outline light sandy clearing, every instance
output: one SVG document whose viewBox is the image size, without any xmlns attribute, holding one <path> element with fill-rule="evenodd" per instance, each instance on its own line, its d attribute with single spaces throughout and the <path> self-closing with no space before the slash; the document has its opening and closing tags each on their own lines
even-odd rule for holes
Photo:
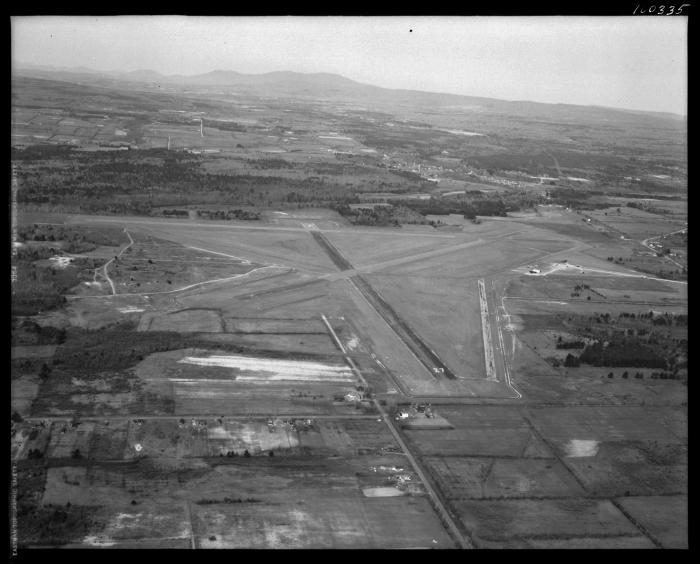
<svg viewBox="0 0 700 564">
<path fill-rule="evenodd" d="M 362 490 L 365 497 L 391 497 L 402 496 L 406 493 L 394 487 L 375 487 L 373 488 L 365 488 Z"/>
<path fill-rule="evenodd" d="M 347 367 L 340 365 L 330 365 L 316 362 L 304 361 L 292 361 L 251 357 L 235 355 L 213 355 L 208 357 L 186 357 L 178 361 L 180 363 L 229 368 L 235 368 L 246 373 L 236 375 L 236 380 L 266 380 L 270 381 L 281 380 L 331 381 L 355 382 L 352 372 Z"/>
<path fill-rule="evenodd" d="M 70 265 L 73 260 L 73 258 L 65 256 L 55 256 L 48 259 L 55 263 L 55 267 L 63 269 Z"/>
<path fill-rule="evenodd" d="M 593 440 L 573 439 L 565 445 L 566 455 L 568 457 L 576 458 L 581 457 L 593 457 L 597 454 L 599 447 L 598 448 L 599 441 Z"/>
</svg>

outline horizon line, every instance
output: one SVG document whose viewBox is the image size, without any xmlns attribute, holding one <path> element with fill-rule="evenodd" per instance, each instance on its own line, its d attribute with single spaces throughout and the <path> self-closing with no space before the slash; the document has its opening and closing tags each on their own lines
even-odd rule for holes
<svg viewBox="0 0 700 564">
<path fill-rule="evenodd" d="M 84 69 L 96 74 L 107 74 L 114 73 L 129 74 L 143 72 L 151 72 L 166 78 L 172 78 L 176 77 L 191 78 L 219 72 L 228 72 L 248 76 L 262 76 L 279 73 L 287 73 L 311 76 L 312 75 L 328 75 L 341 78 L 363 86 L 368 86 L 385 90 L 392 90 L 474 98 L 478 98 L 513 103 L 527 103 L 548 105 L 571 106 L 586 108 L 596 108 L 637 113 L 657 114 L 673 116 L 677 116 L 687 120 L 687 107 L 685 113 L 654 110 L 646 110 L 596 104 L 580 104 L 569 102 L 548 102 L 526 99 L 511 99 L 432 90 L 423 90 L 412 88 L 392 88 L 359 81 L 338 73 L 325 71 L 308 72 L 289 70 L 276 70 L 257 73 L 248 73 L 230 69 L 216 68 L 202 73 L 190 74 L 175 73 L 171 74 L 166 74 L 160 71 L 148 68 L 144 68 L 132 70 L 123 70 L 117 69 L 103 70 L 85 66 L 69 67 L 22 62 L 13 62 L 11 67 L 20 71 L 22 67 L 30 71 L 32 66 L 42 68 L 48 72 L 69 72 L 80 73 Z M 56 69 L 51 71 L 45 69 Z"/>
</svg>

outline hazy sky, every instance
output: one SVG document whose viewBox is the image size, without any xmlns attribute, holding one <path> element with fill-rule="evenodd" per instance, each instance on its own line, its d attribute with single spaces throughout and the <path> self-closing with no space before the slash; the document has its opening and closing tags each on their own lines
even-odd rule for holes
<svg viewBox="0 0 700 564">
<path fill-rule="evenodd" d="M 12 19 L 12 61 L 55 66 L 84 66 L 101 70 L 153 69 L 165 74 L 197 74 L 219 69 L 253 73 L 282 70 L 337 73 L 357 81 L 393 88 L 405 88 L 507 99 L 597 105 L 687 114 L 687 17 L 227 17 L 17 17 Z"/>
</svg>

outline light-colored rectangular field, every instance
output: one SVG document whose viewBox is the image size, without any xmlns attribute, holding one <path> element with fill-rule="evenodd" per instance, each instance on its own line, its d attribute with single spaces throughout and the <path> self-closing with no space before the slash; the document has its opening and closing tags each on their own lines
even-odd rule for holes
<svg viewBox="0 0 700 564">
<path fill-rule="evenodd" d="M 246 450 L 251 454 L 267 453 L 271 451 L 278 453 L 293 449 L 299 446 L 298 432 L 287 425 L 274 425 L 270 426 L 264 421 L 239 421 L 225 420 L 220 423 L 213 421 L 209 424 L 206 431 L 209 456 L 222 456 L 232 451 L 241 456 Z"/>
</svg>

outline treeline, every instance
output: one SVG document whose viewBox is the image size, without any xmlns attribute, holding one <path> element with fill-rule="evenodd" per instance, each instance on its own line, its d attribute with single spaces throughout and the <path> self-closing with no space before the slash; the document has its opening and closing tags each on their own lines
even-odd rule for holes
<svg viewBox="0 0 700 564">
<path fill-rule="evenodd" d="M 578 358 L 579 363 L 587 364 L 598 367 L 605 366 L 617 367 L 622 366 L 666 369 L 667 365 L 667 360 L 647 346 L 633 340 L 624 342 L 611 342 L 606 345 L 600 341 L 587 345 L 583 352 Z"/>
<path fill-rule="evenodd" d="M 64 305 L 66 301 L 64 295 L 67 291 L 80 283 L 82 279 L 82 273 L 87 269 L 94 268 L 103 261 L 86 258 L 75 258 L 71 264 L 63 268 L 55 268 L 51 266 L 37 266 L 34 261 L 53 256 L 51 250 L 34 247 L 32 248 L 20 248 L 16 255 L 12 257 L 12 266 L 15 279 L 12 283 L 12 299 L 11 304 L 13 316 L 29 316 Z"/>
<path fill-rule="evenodd" d="M 150 149 L 125 151 L 118 154 L 98 155 L 64 151 L 62 160 L 70 166 L 51 166 L 49 174 L 44 170 L 49 161 L 26 159 L 17 169 L 20 188 L 18 195 L 18 202 L 38 206 L 45 204 L 67 212 L 151 215 L 151 209 L 172 206 L 174 200 L 182 205 L 210 202 L 217 204 L 270 207 L 284 203 L 288 200 L 322 206 L 341 200 L 347 195 L 347 184 L 320 177 L 314 181 L 277 176 L 235 175 L 206 173 L 200 166 L 201 158 L 184 157 L 177 152 Z"/>
<path fill-rule="evenodd" d="M 477 215 L 488 216 L 505 216 L 508 210 L 503 200 L 499 198 L 489 199 L 458 200 L 446 199 L 432 197 L 428 200 L 407 199 L 400 201 L 403 205 L 423 215 L 437 215 L 458 214 L 462 215 L 467 219 L 474 219 Z"/>
<path fill-rule="evenodd" d="M 295 163 L 277 158 L 266 158 L 264 159 L 248 159 L 245 161 L 248 167 L 254 169 L 268 170 L 269 169 L 292 169 L 296 167 Z"/>
<path fill-rule="evenodd" d="M 191 348 L 219 350 L 231 353 L 244 354 L 252 352 L 249 347 L 220 342 L 209 341 L 195 333 L 186 333 L 159 331 L 136 332 L 135 323 L 123 322 L 113 326 L 93 331 L 75 327 L 66 328 L 65 342 L 57 348 L 53 360 L 53 368 L 62 372 L 93 370 L 102 370 L 106 366 L 115 371 L 130 368 L 152 353 Z M 276 351 L 265 351 L 256 349 L 255 354 L 266 358 L 289 358 L 301 360 L 326 360 L 326 356 L 297 353 L 292 354 Z"/>
<path fill-rule="evenodd" d="M 16 276 L 16 280 L 12 285 L 12 314 L 18 316 L 34 315 L 42 311 L 46 311 L 63 305 L 67 302 L 63 294 L 81 282 L 81 271 L 95 264 L 91 259 L 77 260 L 71 265 L 64 268 L 38 267 L 34 264 L 25 260 L 20 260 L 15 257 L 12 261 Z"/>
<path fill-rule="evenodd" d="M 561 341 L 556 344 L 556 349 L 562 349 L 566 350 L 571 349 L 582 349 L 586 346 L 584 341 L 575 341 L 567 342 Z"/>
<path fill-rule="evenodd" d="M 339 206 L 334 209 L 353 223 L 357 225 L 389 227 L 400 227 L 400 222 L 393 215 L 391 208 L 383 207 L 378 207 L 371 209 L 364 208 L 360 209 L 353 209 L 348 206 Z"/>
<path fill-rule="evenodd" d="M 597 195 L 590 191 L 564 187 L 556 187 L 551 189 L 548 193 L 549 198 L 547 203 L 552 204 L 565 206 L 573 209 L 588 210 L 605 209 L 610 207 L 609 203 L 597 202 L 591 202 L 590 197 Z"/>
<path fill-rule="evenodd" d="M 395 206 L 380 206 L 372 208 L 359 208 L 355 209 L 346 204 L 332 206 L 336 211 L 356 225 L 377 226 L 390 226 L 397 227 L 403 224 L 427 224 L 436 226 L 437 222 L 427 220 L 423 215 L 406 206 L 397 205 Z"/>
<path fill-rule="evenodd" d="M 66 338 L 66 333 L 65 329 L 49 326 L 42 326 L 30 320 L 25 320 L 19 321 L 14 317 L 12 321 L 11 342 L 11 346 L 40 345 L 62 344 Z"/>
<path fill-rule="evenodd" d="M 203 127 L 212 127 L 218 129 L 222 131 L 239 132 L 244 132 L 249 131 L 247 127 L 241 124 L 235 122 L 221 121 L 205 119 L 203 122 Z"/>
<path fill-rule="evenodd" d="M 247 210 L 238 209 L 220 210 L 199 210 L 194 211 L 198 218 L 199 217 L 215 220 L 260 220 L 261 215 L 259 213 Z"/>
<path fill-rule="evenodd" d="M 19 239 L 23 241 L 56 242 L 65 242 L 64 249 L 73 253 L 78 253 L 93 250 L 98 246 L 119 246 L 127 242 L 127 238 L 121 230 L 113 228 L 92 229 L 78 226 L 52 225 L 46 225 L 33 224 L 18 227 L 17 234 Z"/>
</svg>

